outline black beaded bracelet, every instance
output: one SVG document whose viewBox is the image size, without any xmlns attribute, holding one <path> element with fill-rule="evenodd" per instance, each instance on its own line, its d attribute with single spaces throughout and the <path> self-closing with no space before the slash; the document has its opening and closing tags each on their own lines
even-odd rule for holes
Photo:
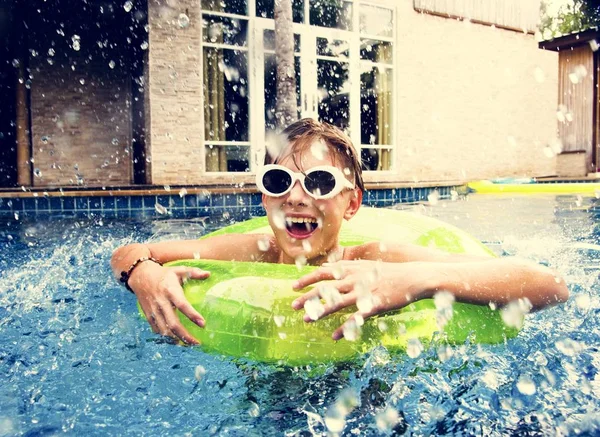
<svg viewBox="0 0 600 437">
<path fill-rule="evenodd" d="M 154 258 L 150 257 L 143 257 L 138 259 L 131 265 L 127 271 L 122 271 L 121 273 L 120 282 L 124 284 L 126 288 L 131 292 L 134 293 L 133 289 L 129 286 L 128 282 L 132 273 L 137 266 L 142 263 L 146 261 L 151 261 L 160 265 L 160 266 L 164 265 L 162 263 Z"/>
</svg>

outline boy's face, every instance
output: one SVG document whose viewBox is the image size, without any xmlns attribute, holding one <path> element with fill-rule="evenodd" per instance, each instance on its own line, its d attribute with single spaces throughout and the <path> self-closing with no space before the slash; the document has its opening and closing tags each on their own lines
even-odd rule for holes
<svg viewBox="0 0 600 437">
<path fill-rule="evenodd" d="M 344 219 L 350 219 L 356 212 L 360 206 L 362 199 L 362 192 L 358 189 L 346 189 L 330 199 L 314 199 L 305 192 L 300 182 L 296 181 L 290 192 L 280 197 L 274 197 L 263 194 L 262 198 L 267 214 L 270 225 L 284 256 L 284 262 L 288 263 L 308 261 L 327 261 L 327 255 L 335 251 L 338 247 L 339 232 Z M 314 154 L 315 147 L 310 148 L 300 156 L 296 155 L 296 161 L 300 167 L 296 166 L 291 155 L 283 159 L 278 164 L 286 167 L 295 172 L 307 171 L 313 167 L 322 166 L 334 166 L 331 153 L 324 145 L 317 145 L 319 152 Z M 344 168 L 337 167 L 343 172 Z"/>
</svg>

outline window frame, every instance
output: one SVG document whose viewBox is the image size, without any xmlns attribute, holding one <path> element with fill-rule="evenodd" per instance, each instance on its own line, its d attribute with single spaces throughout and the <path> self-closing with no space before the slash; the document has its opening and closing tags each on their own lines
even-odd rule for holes
<svg viewBox="0 0 600 437">
<path fill-rule="evenodd" d="M 247 47 L 226 46 L 231 49 L 242 49 L 246 51 L 248 65 L 247 88 L 249 118 L 248 141 L 208 141 L 204 135 L 204 111 L 200 111 L 200 121 L 203 127 L 201 168 L 200 172 L 207 183 L 252 183 L 257 167 L 261 165 L 265 154 L 264 72 L 265 52 L 263 44 L 263 30 L 274 30 L 274 20 L 256 16 L 256 0 L 248 0 L 247 7 L 248 16 L 200 9 L 201 20 L 208 15 L 247 20 Z M 349 44 L 349 81 L 360 85 L 361 66 L 367 65 L 371 67 L 376 66 L 374 62 L 360 59 L 360 47 L 361 39 L 372 39 L 392 42 L 393 58 L 391 64 L 385 64 L 384 69 L 392 71 L 391 121 L 398 120 L 398 57 L 396 53 L 397 41 L 397 6 L 393 0 L 352 0 L 352 30 L 347 30 L 310 25 L 310 9 L 309 0 L 304 1 L 304 19 L 302 23 L 293 23 L 292 30 L 294 34 L 299 34 L 301 39 L 300 62 L 302 75 L 301 90 L 301 117 L 318 117 L 317 59 L 325 58 L 316 54 L 317 37 L 324 37 L 347 40 Z M 392 149 L 391 168 L 387 170 L 364 170 L 364 177 L 367 182 L 393 179 L 396 174 L 399 143 L 397 122 L 390 127 L 392 144 L 388 145 L 370 144 L 361 144 L 361 95 L 354 85 L 350 95 L 349 118 L 350 136 L 360 155 L 362 148 Z M 206 147 L 211 144 L 249 147 L 249 172 L 232 172 L 206 171 Z M 385 8 L 392 12 L 392 37 L 385 37 L 360 33 L 360 8 L 363 5 Z M 203 54 L 205 48 L 224 44 L 207 43 L 203 40 L 202 27 L 200 27 L 200 49 Z M 200 103 L 204 104 L 204 84 Z M 205 72 L 202 64 L 201 73 Z"/>
</svg>

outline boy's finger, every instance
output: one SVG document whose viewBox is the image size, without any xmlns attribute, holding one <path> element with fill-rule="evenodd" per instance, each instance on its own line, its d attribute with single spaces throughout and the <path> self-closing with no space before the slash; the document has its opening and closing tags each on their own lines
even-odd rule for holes
<svg viewBox="0 0 600 437">
<path fill-rule="evenodd" d="M 166 309 L 164 313 L 166 325 L 173 335 L 172 336 L 176 338 L 181 340 L 187 344 L 191 344 L 195 345 L 200 343 L 185 329 L 181 323 L 173 310 L 169 311 Z"/>
<path fill-rule="evenodd" d="M 333 340 L 337 341 L 344 338 L 344 331 L 347 329 L 359 329 L 357 327 L 356 318 L 360 318 L 362 320 L 359 325 L 363 325 L 365 319 L 369 317 L 374 314 L 368 313 L 356 312 L 351 316 L 338 328 L 333 332 L 332 337 Z"/>
<path fill-rule="evenodd" d="M 293 289 L 301 289 L 320 281 L 334 279 L 331 269 L 320 268 L 299 278 L 293 285 Z"/>
<path fill-rule="evenodd" d="M 296 310 L 299 310 L 304 308 L 304 304 L 309 300 L 319 296 L 319 290 L 317 289 L 312 289 L 296 299 L 292 302 L 292 308 Z"/>
<path fill-rule="evenodd" d="M 198 326 L 203 328 L 205 325 L 205 320 L 194 308 L 185 298 L 176 298 L 171 301 L 175 307 L 189 319 Z"/>
<path fill-rule="evenodd" d="M 331 314 L 342 309 L 355 304 L 356 302 L 356 296 L 352 293 L 340 295 L 340 299 L 330 304 L 325 304 L 323 307 L 323 313 L 316 319 L 318 320 Z M 308 323 L 315 321 L 309 314 L 304 314 L 303 320 Z"/>
<path fill-rule="evenodd" d="M 174 267 L 173 270 L 177 275 L 181 279 L 185 280 L 190 279 L 204 279 L 210 276 L 210 272 L 204 270 L 199 268 L 181 266 L 179 267 Z"/>
</svg>

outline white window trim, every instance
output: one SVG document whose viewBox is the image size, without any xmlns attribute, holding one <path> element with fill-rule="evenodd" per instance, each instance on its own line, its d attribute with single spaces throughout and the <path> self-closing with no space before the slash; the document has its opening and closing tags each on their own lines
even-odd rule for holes
<svg viewBox="0 0 600 437">
<path fill-rule="evenodd" d="M 386 181 L 397 179 L 396 169 L 399 168 L 399 139 L 398 58 L 396 49 L 398 44 L 398 7 L 395 0 L 347 0 L 353 6 L 352 31 L 309 25 L 310 13 L 308 0 L 305 2 L 304 23 L 293 23 L 293 33 L 301 35 L 300 61 L 302 70 L 301 95 L 302 117 L 318 117 L 317 75 L 316 60 L 321 59 L 336 61 L 349 62 L 349 80 L 353 83 L 360 83 L 360 64 L 393 70 L 392 81 L 392 137 L 393 145 L 362 145 L 360 139 L 360 96 L 350 96 L 350 137 L 358 152 L 365 146 L 376 149 L 392 149 L 392 169 L 383 171 L 364 171 L 365 182 Z M 202 155 L 200 172 L 207 183 L 252 183 L 257 166 L 261 165 L 265 153 L 264 82 L 264 54 L 274 52 L 263 48 L 263 31 L 267 29 L 274 30 L 274 20 L 255 16 L 255 0 L 248 0 L 248 15 L 242 15 L 204 10 L 200 10 L 201 20 L 204 14 L 247 21 L 247 46 L 234 46 L 204 42 L 201 34 L 201 60 L 204 47 L 223 48 L 247 52 L 248 72 L 247 92 L 249 99 L 249 122 L 248 141 L 239 142 L 231 141 L 208 141 L 202 136 Z M 211 145 L 250 146 L 250 172 L 206 172 L 205 147 Z M 392 11 L 393 37 L 379 36 L 360 32 L 360 19 L 359 8 L 363 5 L 385 8 Z M 360 60 L 360 39 L 374 39 L 393 43 L 393 60 L 391 64 Z M 324 37 L 347 40 L 350 44 L 350 59 L 316 55 L 316 37 Z M 307 38 L 303 38 L 303 32 L 314 35 L 307 44 Z M 200 121 L 204 127 L 204 112 L 201 111 Z M 201 73 L 204 65 L 200 65 Z"/>
</svg>

